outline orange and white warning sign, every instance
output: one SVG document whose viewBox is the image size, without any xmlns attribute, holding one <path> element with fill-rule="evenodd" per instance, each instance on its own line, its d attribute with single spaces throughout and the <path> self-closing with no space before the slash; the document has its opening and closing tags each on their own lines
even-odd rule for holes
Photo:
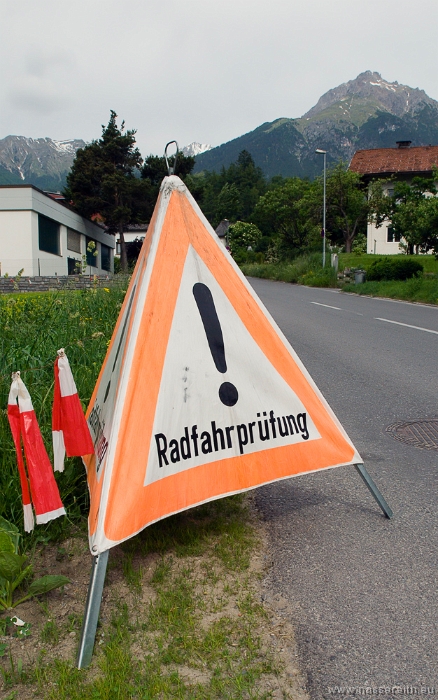
<svg viewBox="0 0 438 700">
<path fill-rule="evenodd" d="M 95 454 L 85 458 L 91 497 L 89 526 L 91 552 L 100 553 L 130 537 L 153 522 L 203 502 L 304 473 L 363 461 L 300 361 L 216 235 L 182 181 L 174 175 L 164 179 L 157 205 L 136 267 L 86 416 L 95 447 Z"/>
</svg>

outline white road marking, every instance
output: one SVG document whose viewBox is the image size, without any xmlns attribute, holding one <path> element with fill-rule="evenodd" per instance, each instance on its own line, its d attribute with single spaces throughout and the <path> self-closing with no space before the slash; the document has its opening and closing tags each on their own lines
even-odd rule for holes
<svg viewBox="0 0 438 700">
<path fill-rule="evenodd" d="M 438 331 L 433 330 L 408 324 L 403 323 L 383 318 L 375 318 L 375 320 L 378 320 L 398 325 L 430 333 L 438 335 Z"/>
<path fill-rule="evenodd" d="M 342 310 L 341 308 L 324 304 L 312 301 L 310 303 L 321 306 L 328 308 L 334 309 L 337 310 Z"/>
</svg>

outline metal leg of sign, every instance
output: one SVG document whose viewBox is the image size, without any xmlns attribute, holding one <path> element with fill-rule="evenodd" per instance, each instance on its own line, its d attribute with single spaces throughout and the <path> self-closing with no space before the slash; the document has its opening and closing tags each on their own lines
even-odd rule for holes
<svg viewBox="0 0 438 700">
<path fill-rule="evenodd" d="M 355 467 L 371 493 L 375 499 L 382 510 L 385 516 L 389 519 L 393 517 L 393 513 L 386 501 L 363 464 L 356 464 Z"/>
<path fill-rule="evenodd" d="M 90 664 L 93 651 L 98 620 L 105 577 L 108 559 L 109 551 L 108 550 L 92 558 L 92 567 L 86 603 L 77 660 L 77 665 L 78 669 L 86 668 Z"/>
</svg>

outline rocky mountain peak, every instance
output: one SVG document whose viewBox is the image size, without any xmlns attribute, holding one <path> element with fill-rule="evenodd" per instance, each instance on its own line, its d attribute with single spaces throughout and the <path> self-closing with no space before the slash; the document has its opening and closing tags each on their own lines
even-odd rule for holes
<svg viewBox="0 0 438 700">
<path fill-rule="evenodd" d="M 340 85 L 330 90 L 320 97 L 316 105 L 309 110 L 303 117 L 308 120 L 317 117 L 328 109 L 340 103 L 339 108 L 343 107 L 346 113 L 358 104 L 364 101 L 375 111 L 386 111 L 400 118 L 407 114 L 414 114 L 422 107 L 426 105 L 438 108 L 438 102 L 429 97 L 423 90 L 394 82 L 386 81 L 379 73 L 368 70 L 360 74 L 354 79 Z"/>
<path fill-rule="evenodd" d="M 188 145 L 182 148 L 182 153 L 186 156 L 196 156 L 208 151 L 212 149 L 212 146 L 209 144 L 202 144 L 198 142 L 193 142 Z"/>
</svg>

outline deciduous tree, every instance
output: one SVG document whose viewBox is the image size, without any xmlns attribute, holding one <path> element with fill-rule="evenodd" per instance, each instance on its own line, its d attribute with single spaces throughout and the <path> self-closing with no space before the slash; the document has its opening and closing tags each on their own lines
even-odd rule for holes
<svg viewBox="0 0 438 700">
<path fill-rule="evenodd" d="M 294 177 L 277 184 L 259 199 L 254 210 L 253 220 L 258 224 L 265 236 L 278 237 L 280 244 L 280 253 L 286 257 L 309 246 L 315 237 L 316 225 L 311 216 L 313 204 L 316 197 L 312 197 L 313 184 L 306 180 Z"/>
<path fill-rule="evenodd" d="M 400 245 L 408 253 L 425 253 L 431 250 L 438 254 L 438 201 L 436 184 L 437 172 L 431 178 L 414 177 L 411 183 L 394 181 L 392 195 L 385 194 L 380 181 L 375 181 L 370 188 L 370 218 L 379 227 L 390 220 L 395 235 L 401 240 Z"/>
<path fill-rule="evenodd" d="M 369 210 L 369 204 L 366 191 L 363 185 L 359 174 L 347 169 L 345 164 L 341 162 L 327 173 L 326 190 L 327 222 L 326 221 L 327 235 L 334 241 L 343 241 L 347 253 L 351 252 L 353 242 L 357 233 L 362 230 L 366 232 L 366 226 Z M 316 182 L 317 186 L 315 193 L 318 199 L 319 215 L 319 220 L 322 224 L 323 186 L 322 178 L 318 178 Z"/>
</svg>

